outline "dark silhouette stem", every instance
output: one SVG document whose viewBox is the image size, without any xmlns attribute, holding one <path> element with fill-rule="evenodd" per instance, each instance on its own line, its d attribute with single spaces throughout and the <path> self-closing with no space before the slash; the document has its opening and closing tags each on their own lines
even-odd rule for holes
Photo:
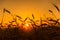
<svg viewBox="0 0 60 40">
<path fill-rule="evenodd" d="M 16 18 L 14 18 L 14 17 L 11 13 L 11 15 L 16 23 L 18 27 L 18 24 Z"/>
<path fill-rule="evenodd" d="M 55 14 L 53 14 L 56 19 L 57 21 L 57 16 L 56 18 Z"/>
<path fill-rule="evenodd" d="M 4 18 L 4 12 L 3 15 L 1 23 L 1 27 L 2 26 Z"/>
</svg>

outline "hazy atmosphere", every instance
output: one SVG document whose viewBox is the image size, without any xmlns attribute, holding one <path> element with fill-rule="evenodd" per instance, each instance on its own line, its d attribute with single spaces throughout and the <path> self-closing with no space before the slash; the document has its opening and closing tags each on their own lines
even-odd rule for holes
<svg viewBox="0 0 60 40">
<path fill-rule="evenodd" d="M 38 19 L 39 21 L 42 16 L 42 19 L 46 19 L 46 17 L 50 17 L 55 19 L 55 17 L 51 15 L 49 11 L 48 10 L 48 9 L 52 10 L 54 14 L 55 14 L 57 18 L 60 18 L 60 14 L 52 4 L 52 3 L 56 4 L 59 8 L 60 10 L 60 0 L 0 0 L 0 20 L 1 22 L 3 12 L 3 8 L 5 8 L 9 10 L 13 15 L 18 15 L 22 17 L 24 19 L 27 17 L 33 18 L 31 17 L 32 13 L 34 14 L 36 21 Z M 7 22 L 12 20 L 12 16 L 10 14 L 6 13 L 4 15 L 4 21 Z M 45 15 L 45 16 L 44 17 L 44 15 Z"/>
<path fill-rule="evenodd" d="M 0 40 L 60 40 L 60 0 L 0 0 Z"/>
</svg>

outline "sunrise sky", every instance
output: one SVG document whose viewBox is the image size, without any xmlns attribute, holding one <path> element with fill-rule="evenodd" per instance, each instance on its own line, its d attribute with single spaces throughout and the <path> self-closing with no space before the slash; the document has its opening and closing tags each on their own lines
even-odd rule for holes
<svg viewBox="0 0 60 40">
<path fill-rule="evenodd" d="M 13 15 L 17 15 L 21 16 L 23 20 L 27 17 L 28 17 L 32 18 L 31 14 L 32 16 L 32 12 L 33 13 L 35 17 L 35 20 L 40 20 L 41 16 L 42 18 L 43 19 L 47 19 L 45 18 L 47 17 L 51 17 L 55 19 L 54 16 L 52 16 L 50 12 L 47 10 L 49 9 L 53 11 L 57 18 L 60 18 L 60 14 L 56 9 L 51 3 L 52 3 L 56 4 L 59 8 L 60 10 L 60 0 L 0 0 L 0 23 L 2 18 L 3 12 L 3 8 L 5 8 L 9 10 Z M 6 13 L 3 15 L 5 15 L 4 18 L 4 22 L 6 23 L 12 20 L 12 16 L 10 14 Z M 46 17 L 45 16 L 43 15 L 46 15 Z"/>
</svg>

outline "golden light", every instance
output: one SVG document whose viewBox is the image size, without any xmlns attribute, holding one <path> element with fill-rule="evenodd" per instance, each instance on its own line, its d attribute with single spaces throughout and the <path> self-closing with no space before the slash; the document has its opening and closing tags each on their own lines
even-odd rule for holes
<svg viewBox="0 0 60 40">
<path fill-rule="evenodd" d="M 29 24 L 26 24 L 23 26 L 24 30 L 28 31 L 26 30 L 30 30 L 30 28 Z"/>
<path fill-rule="evenodd" d="M 21 24 L 21 29 L 25 32 L 30 32 L 33 28 L 34 27 L 30 24 L 32 23 L 26 23 L 22 25 Z"/>
<path fill-rule="evenodd" d="M 29 24 L 28 23 L 24 25 L 26 25 L 28 28 Z"/>
</svg>

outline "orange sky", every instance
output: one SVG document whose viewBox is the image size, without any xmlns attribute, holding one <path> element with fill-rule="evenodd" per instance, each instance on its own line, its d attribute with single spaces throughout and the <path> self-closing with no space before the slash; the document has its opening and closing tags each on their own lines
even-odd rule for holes
<svg viewBox="0 0 60 40">
<path fill-rule="evenodd" d="M 9 10 L 13 15 L 18 15 L 22 17 L 24 20 L 27 16 L 28 17 L 32 18 L 31 14 L 32 16 L 32 12 L 33 13 L 35 17 L 36 21 L 38 18 L 38 20 L 42 17 L 44 19 L 45 19 L 44 15 L 45 13 L 46 17 L 51 17 L 55 19 L 54 16 L 53 17 L 50 13 L 49 15 L 50 12 L 47 10 L 50 9 L 53 11 L 57 18 L 60 18 L 60 14 L 59 13 L 56 9 L 51 3 L 51 2 L 57 5 L 59 8 L 60 10 L 60 2 L 59 4 L 60 1 L 58 0 L 22 0 L 24 1 L 18 0 L 13 1 L 15 0 L 5 0 L 7 1 L 3 1 L 1 2 L 0 0 L 0 6 L 1 4 L 0 9 L 0 21 L 1 21 L 3 13 L 3 8 L 5 8 Z M 12 16 L 10 14 L 6 13 L 3 15 L 5 15 L 4 18 L 4 22 L 7 22 L 12 20 Z"/>
</svg>

